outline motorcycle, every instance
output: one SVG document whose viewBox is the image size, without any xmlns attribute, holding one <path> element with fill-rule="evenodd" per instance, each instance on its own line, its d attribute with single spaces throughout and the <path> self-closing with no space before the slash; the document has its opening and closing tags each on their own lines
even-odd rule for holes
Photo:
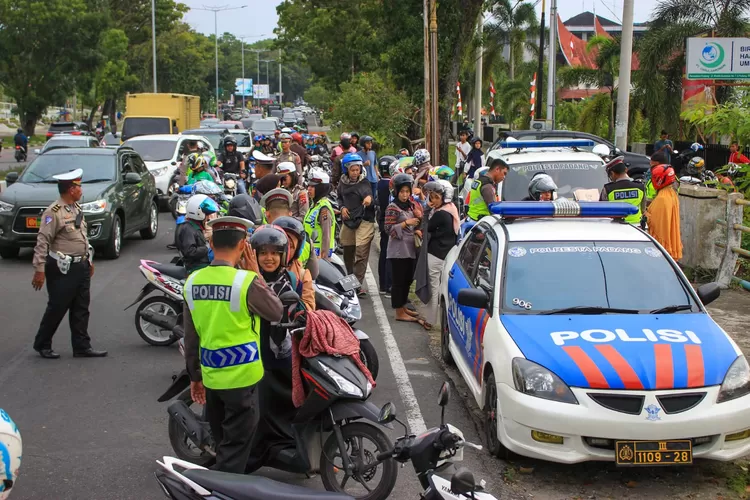
<svg viewBox="0 0 750 500">
<path fill-rule="evenodd" d="M 15 160 L 18 162 L 25 162 L 27 159 L 27 151 L 25 147 L 16 144 L 15 149 Z"/>
<path fill-rule="evenodd" d="M 424 500 L 467 499 L 478 500 L 496 500 L 494 496 L 481 491 L 484 487 L 484 480 L 478 486 L 473 475 L 467 468 L 458 469 L 449 481 L 437 474 L 445 471 L 455 462 L 463 460 L 463 448 L 467 446 L 481 451 L 482 446 L 465 441 L 463 433 L 453 425 L 445 423 L 445 410 L 450 398 L 449 384 L 444 382 L 439 392 L 438 403 L 441 408 L 441 426 L 430 429 L 418 436 L 410 434 L 407 426 L 396 418 L 396 410 L 393 403 L 386 403 L 382 408 L 379 415 L 379 423 L 384 424 L 396 421 L 405 428 L 405 435 L 397 440 L 393 449 L 380 453 L 376 457 L 378 461 L 392 459 L 404 465 L 411 461 L 421 485 L 426 491 L 419 497 Z"/>
<path fill-rule="evenodd" d="M 174 327 L 182 324 L 181 318 L 184 303 L 182 294 L 187 274 L 185 267 L 171 264 L 162 264 L 148 260 L 140 260 L 139 272 L 146 278 L 147 282 L 134 302 L 124 309 L 127 310 L 140 302 L 135 314 L 135 323 L 136 329 L 141 338 L 151 345 L 160 346 L 167 346 L 172 344 L 180 338 L 173 334 Z M 155 295 L 143 300 L 143 298 L 155 291 L 160 291 L 162 295 Z"/>
<path fill-rule="evenodd" d="M 366 493 L 352 496 L 361 500 L 377 500 L 387 498 L 395 485 L 398 471 L 394 460 L 381 460 L 375 465 L 375 453 L 391 448 L 389 438 L 380 428 L 366 422 L 378 423 L 378 408 L 368 401 L 372 387 L 365 376 L 349 358 L 322 354 L 312 358 L 303 358 L 301 363 L 306 400 L 302 406 L 287 413 L 287 419 L 275 414 L 271 421 L 274 428 L 265 432 L 281 434 L 278 440 L 263 439 L 263 433 L 256 442 L 248 469 L 252 471 L 264 466 L 295 473 L 320 473 L 324 487 L 329 491 L 341 492 L 350 480 L 351 485 L 359 484 Z M 169 418 L 169 438 L 175 452 L 180 459 L 203 466 L 211 464 L 214 459 L 214 444 L 205 415 L 205 408 L 198 414 L 192 408 L 188 376 L 184 371 L 175 380 L 172 385 L 157 401 L 164 402 L 176 398 L 168 407 Z M 290 393 L 291 387 L 282 371 L 266 370 L 263 383 L 268 385 L 260 390 L 273 394 L 275 408 L 292 398 L 278 398 L 278 394 Z M 304 327 L 304 322 L 278 324 L 281 328 L 289 328 L 293 335 L 299 335 Z M 286 292 L 279 297 L 286 306 L 296 304 L 300 298 L 293 292 Z M 375 450 L 364 449 L 364 440 L 375 446 Z M 381 465 L 380 479 L 373 482 Z"/>
</svg>

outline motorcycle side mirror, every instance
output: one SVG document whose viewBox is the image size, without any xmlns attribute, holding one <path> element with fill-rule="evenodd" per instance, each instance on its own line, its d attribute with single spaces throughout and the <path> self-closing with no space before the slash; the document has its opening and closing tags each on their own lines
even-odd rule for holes
<svg viewBox="0 0 750 500">
<path fill-rule="evenodd" d="M 443 383 L 439 392 L 438 403 L 441 408 L 441 427 L 445 422 L 445 408 L 449 402 L 450 396 L 450 386 L 447 381 Z"/>
<path fill-rule="evenodd" d="M 378 418 L 378 423 L 383 424 L 387 424 L 392 422 L 396 420 L 396 406 L 391 402 L 387 402 L 381 409 Z"/>
<path fill-rule="evenodd" d="M 474 492 L 476 489 L 476 483 L 472 472 L 465 468 L 461 468 L 451 477 L 451 492 L 457 495 L 465 495 L 474 498 Z"/>
<path fill-rule="evenodd" d="M 282 293 L 279 298 L 284 306 L 290 306 L 294 305 L 298 303 L 300 299 L 299 295 L 295 292 L 290 290 Z"/>
</svg>

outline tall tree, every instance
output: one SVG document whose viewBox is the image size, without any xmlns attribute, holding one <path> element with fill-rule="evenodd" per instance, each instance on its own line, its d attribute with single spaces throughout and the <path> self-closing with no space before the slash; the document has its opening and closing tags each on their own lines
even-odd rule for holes
<svg viewBox="0 0 750 500">
<path fill-rule="evenodd" d="M 538 44 L 533 41 L 533 35 L 538 32 L 539 23 L 537 19 L 533 4 L 524 2 L 520 0 L 493 0 L 490 11 L 492 20 L 485 27 L 486 33 L 485 37 L 489 43 L 507 48 L 509 52 L 509 76 L 511 80 L 515 79 L 516 68 L 523 62 L 523 55 L 525 50 L 538 52 Z"/>
</svg>

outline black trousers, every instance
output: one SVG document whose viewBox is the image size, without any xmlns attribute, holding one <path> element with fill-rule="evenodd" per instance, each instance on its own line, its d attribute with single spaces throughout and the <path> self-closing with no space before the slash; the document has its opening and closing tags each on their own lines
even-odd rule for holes
<svg viewBox="0 0 750 500">
<path fill-rule="evenodd" d="M 88 261 L 71 264 L 67 274 L 61 273 L 55 260 L 48 256 L 45 266 L 45 277 L 48 296 L 48 303 L 39 328 L 34 341 L 34 349 L 38 351 L 52 348 L 52 339 L 66 313 L 68 313 L 72 347 L 74 352 L 79 352 L 91 348 L 90 338 L 88 334 L 90 294 L 90 265 Z"/>
<path fill-rule="evenodd" d="M 386 292 L 391 290 L 392 284 L 392 277 L 390 261 L 386 258 L 389 239 L 389 234 L 381 230 L 380 235 L 380 251 L 378 269 L 380 291 Z"/>
<path fill-rule="evenodd" d="M 257 386 L 253 385 L 249 387 L 223 390 L 219 390 L 206 388 L 206 414 L 216 446 L 216 464 L 214 469 L 225 472 L 244 474 L 253 445 L 253 438 L 259 423 L 259 396 Z"/>
<path fill-rule="evenodd" d="M 413 281 L 416 268 L 417 259 L 406 258 L 404 259 L 388 259 L 391 265 L 392 278 L 391 299 L 392 307 L 395 309 L 403 307 L 407 304 L 410 288 Z"/>
</svg>

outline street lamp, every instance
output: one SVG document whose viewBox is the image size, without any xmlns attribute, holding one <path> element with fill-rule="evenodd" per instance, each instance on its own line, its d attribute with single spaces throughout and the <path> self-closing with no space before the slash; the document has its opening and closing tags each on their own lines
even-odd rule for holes
<svg viewBox="0 0 750 500">
<path fill-rule="evenodd" d="M 260 35 L 249 35 L 237 37 L 241 39 L 242 64 L 242 82 L 243 80 L 242 89 L 242 105 L 243 111 L 245 108 L 245 95 L 246 91 L 245 86 L 245 74 L 244 51 L 244 40 L 247 38 L 261 38 L 267 36 L 264 34 Z M 250 49 L 252 51 L 256 50 Z M 259 81 L 259 75 L 258 78 Z"/>
<path fill-rule="evenodd" d="M 244 4 L 243 6 L 235 7 L 222 6 L 218 7 L 209 7 L 205 6 L 201 8 L 191 8 L 194 10 L 200 10 L 213 12 L 215 16 L 215 73 L 216 95 L 216 117 L 219 118 L 219 94 L 218 49 L 218 12 L 242 9 L 248 7 Z"/>
<path fill-rule="evenodd" d="M 153 92 L 157 94 L 157 73 L 156 50 L 156 37 L 155 26 L 156 28 L 155 19 L 155 0 L 151 0 L 151 10 L 152 38 L 152 49 L 153 71 Z"/>
<path fill-rule="evenodd" d="M 264 60 L 260 62 L 265 62 L 267 67 L 266 69 L 267 69 L 266 73 L 267 79 L 266 84 L 270 86 L 268 67 L 268 64 L 271 62 L 275 62 L 275 60 Z M 269 88 L 269 92 L 270 94 L 270 90 Z"/>
</svg>

